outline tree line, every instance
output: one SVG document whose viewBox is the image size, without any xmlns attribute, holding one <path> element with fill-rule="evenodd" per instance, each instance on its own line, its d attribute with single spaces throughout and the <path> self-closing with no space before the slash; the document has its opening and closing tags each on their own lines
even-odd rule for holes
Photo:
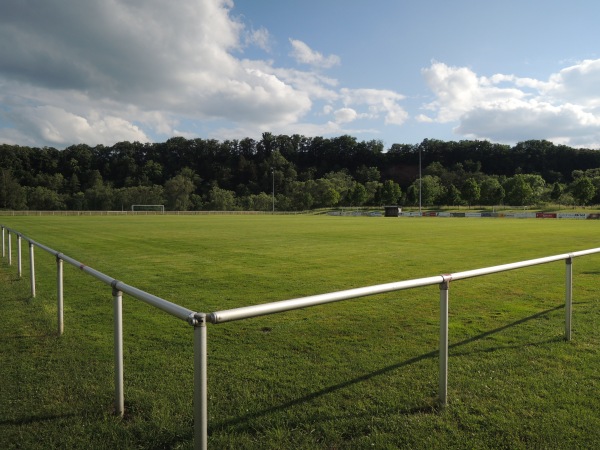
<svg viewBox="0 0 600 450">
<path fill-rule="evenodd" d="M 36 148 L 3 144 L 0 148 L 0 208 L 15 210 L 129 210 L 132 204 L 164 204 L 168 210 L 272 210 L 306 210 L 315 208 L 377 206 L 397 204 L 407 206 L 437 206 L 506 205 L 517 206 L 538 205 L 550 202 L 566 205 L 584 205 L 600 203 L 600 151 L 576 149 L 542 140 L 525 141 L 512 146 L 482 141 L 446 141 L 426 139 L 417 145 L 395 144 L 386 149 L 380 140 L 361 141 L 347 135 L 332 138 L 263 134 L 261 139 L 224 140 L 172 138 L 163 143 L 120 142 L 112 146 L 73 145 L 61 151 L 51 147 Z"/>
</svg>

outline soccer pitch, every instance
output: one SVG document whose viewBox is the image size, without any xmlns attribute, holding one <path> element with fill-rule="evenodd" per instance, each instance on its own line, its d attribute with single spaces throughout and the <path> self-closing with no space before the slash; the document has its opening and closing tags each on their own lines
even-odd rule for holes
<svg viewBox="0 0 600 450">
<path fill-rule="evenodd" d="M 600 254 L 574 259 L 573 341 L 564 342 L 564 263 L 556 263 L 451 283 L 448 406 L 437 408 L 439 289 L 435 286 L 375 296 L 208 327 L 209 448 L 543 448 L 595 447 L 600 444 L 600 405 L 597 400 L 599 352 L 597 292 Z M 164 216 L 0 217 L 0 222 L 105 274 L 194 311 L 206 312 L 484 267 L 598 247 L 597 221 L 295 216 Z M 29 298 L 26 266 L 21 280 L 16 280 L 16 269 L 2 260 L 2 351 L 0 405 L 0 447 L 5 448 L 192 448 L 192 330 L 187 324 L 132 298 L 124 296 L 125 419 L 111 415 L 113 390 L 111 289 L 74 268 L 65 266 L 65 335 L 56 337 L 55 262 L 52 256 L 36 250 L 37 297 Z"/>
</svg>

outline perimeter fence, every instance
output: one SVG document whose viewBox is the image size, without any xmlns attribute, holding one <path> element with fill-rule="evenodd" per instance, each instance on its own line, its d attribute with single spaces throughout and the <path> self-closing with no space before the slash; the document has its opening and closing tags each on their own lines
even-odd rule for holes
<svg viewBox="0 0 600 450">
<path fill-rule="evenodd" d="M 44 210 L 0 210 L 0 216 L 144 216 L 165 215 L 186 216 L 209 215 L 298 215 L 312 213 L 309 211 L 278 211 L 274 212 L 270 211 L 133 211 L 129 210 L 115 211 L 108 211 L 88 210 L 84 211 L 70 210 L 42 211 Z"/>
<path fill-rule="evenodd" d="M 225 215 L 246 216 L 283 215 L 315 215 L 381 217 L 385 215 L 381 208 L 355 208 L 347 207 L 339 209 L 329 209 L 325 208 L 312 210 L 298 211 L 156 211 L 145 211 L 117 210 L 111 211 L 89 210 L 82 211 L 74 210 L 58 210 L 54 211 L 36 210 L 0 210 L 0 216 L 141 216 L 155 216 L 159 215 L 176 216 L 204 216 Z M 541 212 L 519 211 L 478 212 L 418 211 L 403 211 L 392 217 L 403 217 L 412 218 L 416 217 L 461 218 L 496 218 L 519 219 L 559 219 L 582 220 L 600 220 L 600 213 L 574 212 Z"/>
<path fill-rule="evenodd" d="M 22 240 L 28 242 L 31 296 L 36 297 L 35 261 L 34 252 L 35 247 L 56 256 L 56 268 L 58 335 L 63 335 L 63 262 L 67 262 L 110 287 L 113 301 L 114 329 L 114 354 L 115 410 L 118 415 L 124 415 L 123 353 L 122 300 L 123 293 L 145 302 L 193 326 L 194 378 L 193 408 L 194 412 L 194 449 L 208 449 L 208 394 L 207 371 L 207 323 L 218 324 L 362 297 L 434 285 L 438 285 L 440 289 L 439 372 L 439 385 L 438 400 L 440 405 L 447 404 L 448 365 L 449 287 L 451 282 L 565 260 L 565 340 L 571 340 L 573 258 L 600 253 L 600 248 L 596 248 L 455 273 L 402 281 L 256 305 L 207 313 L 194 311 L 143 291 L 102 273 L 72 258 L 42 244 L 4 225 L 0 225 L 2 232 L 2 258 L 7 258 L 9 267 L 13 265 L 12 235 L 17 237 L 17 274 L 19 278 L 23 276 Z"/>
</svg>

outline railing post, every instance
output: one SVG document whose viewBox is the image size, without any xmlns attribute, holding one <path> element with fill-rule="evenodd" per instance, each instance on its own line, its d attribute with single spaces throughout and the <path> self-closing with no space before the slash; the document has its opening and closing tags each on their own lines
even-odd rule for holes
<svg viewBox="0 0 600 450">
<path fill-rule="evenodd" d="M 19 280 L 22 276 L 22 265 L 21 244 L 21 235 L 17 234 L 17 250 L 18 248 L 17 255 L 17 260 L 18 264 L 17 265 L 17 273 Z"/>
<path fill-rule="evenodd" d="M 571 339 L 571 331 L 572 309 L 572 257 L 570 257 L 565 260 L 566 264 L 566 268 L 565 309 L 565 340 L 570 341 Z"/>
<path fill-rule="evenodd" d="M 6 255 L 5 248 L 5 229 L 3 225 L 2 228 L 2 257 L 3 259 Z"/>
<path fill-rule="evenodd" d="M 64 317 L 63 294 L 63 261 L 58 254 L 56 258 L 57 266 L 57 310 L 58 332 L 58 336 L 62 335 L 64 331 Z"/>
<path fill-rule="evenodd" d="M 441 406 L 445 406 L 447 403 L 447 391 L 448 369 L 448 309 L 449 287 L 449 283 L 452 278 L 448 275 L 443 275 L 444 281 L 439 285 L 440 289 L 440 331 L 439 354 L 439 366 L 440 370 L 439 375 L 439 402 Z"/>
<path fill-rule="evenodd" d="M 30 270 L 30 274 L 31 294 L 32 298 L 36 298 L 36 287 L 35 272 L 34 251 L 34 247 L 33 243 L 29 242 L 29 248 Z"/>
<path fill-rule="evenodd" d="M 114 285 L 117 283 L 113 282 L 113 292 L 112 290 L 114 313 L 114 343 L 115 381 L 115 414 L 116 414 L 122 417 L 124 414 L 124 398 L 123 375 L 123 340 L 122 317 L 122 292 L 114 287 Z"/>
<path fill-rule="evenodd" d="M 206 314 L 199 313 L 195 315 L 194 326 L 194 396 L 193 400 L 194 406 L 194 450 L 207 450 L 208 446 L 208 422 L 207 367 L 207 341 Z"/>
<path fill-rule="evenodd" d="M 7 230 L 8 251 L 8 264 L 9 266 L 12 265 L 12 259 L 11 236 L 10 230 Z"/>
</svg>

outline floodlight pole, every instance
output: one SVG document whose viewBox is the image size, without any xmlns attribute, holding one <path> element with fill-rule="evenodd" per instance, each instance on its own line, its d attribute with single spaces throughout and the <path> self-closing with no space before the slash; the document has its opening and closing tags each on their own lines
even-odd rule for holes
<svg viewBox="0 0 600 450">
<path fill-rule="evenodd" d="M 419 146 L 419 215 L 423 214 L 422 213 L 422 169 L 421 150 L 421 146 Z"/>
</svg>

